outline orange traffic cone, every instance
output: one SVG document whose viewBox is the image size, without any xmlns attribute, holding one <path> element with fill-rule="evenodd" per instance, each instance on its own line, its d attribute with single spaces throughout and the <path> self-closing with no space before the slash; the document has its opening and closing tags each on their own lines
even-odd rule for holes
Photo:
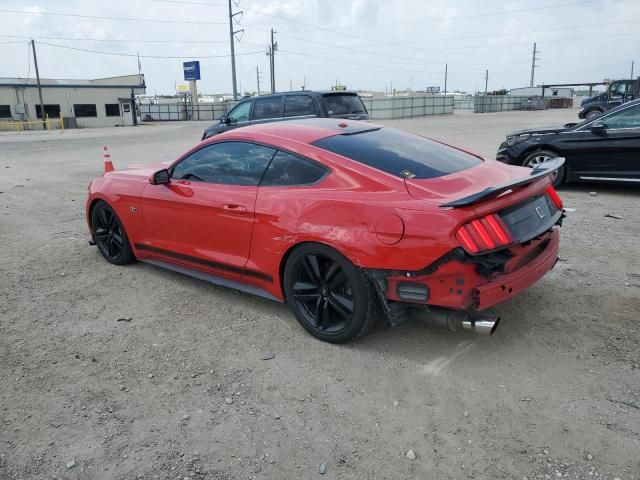
<svg viewBox="0 0 640 480">
<path fill-rule="evenodd" d="M 114 171 L 114 166 L 110 158 L 110 153 L 109 155 L 108 147 L 105 145 L 103 149 L 104 151 L 103 158 L 104 156 L 104 173 L 110 172 Z"/>
</svg>

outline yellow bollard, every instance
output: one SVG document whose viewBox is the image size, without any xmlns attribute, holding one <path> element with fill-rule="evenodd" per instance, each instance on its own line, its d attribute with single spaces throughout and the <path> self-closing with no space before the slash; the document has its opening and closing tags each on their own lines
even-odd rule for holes
<svg viewBox="0 0 640 480">
<path fill-rule="evenodd" d="M 64 131 L 64 127 L 63 116 L 61 112 L 60 111 L 59 118 L 60 123 L 60 127 L 62 131 L 63 133 Z"/>
</svg>

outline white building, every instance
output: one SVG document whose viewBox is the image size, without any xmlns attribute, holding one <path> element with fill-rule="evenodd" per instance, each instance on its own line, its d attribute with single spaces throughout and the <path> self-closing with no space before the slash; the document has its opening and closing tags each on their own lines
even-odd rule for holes
<svg viewBox="0 0 640 480">
<path fill-rule="evenodd" d="M 65 127 L 73 126 L 82 127 L 101 127 L 121 125 L 133 125 L 134 114 L 131 96 L 145 93 L 144 75 L 131 75 L 90 80 L 65 80 L 41 79 L 44 113 L 51 119 L 65 117 Z M 0 122 L 23 121 L 36 121 L 42 118 L 37 83 L 34 78 L 0 78 Z"/>
<path fill-rule="evenodd" d="M 513 96 L 534 97 L 543 97 L 543 91 L 542 87 L 523 87 L 521 88 L 515 88 L 510 90 L 510 94 Z M 571 88 L 559 88 L 553 87 L 553 88 L 544 88 L 544 97 L 554 98 L 572 98 L 574 95 L 574 90 Z"/>
</svg>

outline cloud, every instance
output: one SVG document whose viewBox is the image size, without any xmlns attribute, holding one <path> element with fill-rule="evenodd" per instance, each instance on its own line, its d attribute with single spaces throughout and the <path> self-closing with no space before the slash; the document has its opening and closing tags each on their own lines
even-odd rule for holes
<svg viewBox="0 0 640 480">
<path fill-rule="evenodd" d="M 442 84 L 444 64 L 449 63 L 449 89 L 472 90 L 483 83 L 484 71 L 490 69 L 490 88 L 516 87 L 528 84 L 532 43 L 536 40 L 542 53 L 536 79 L 551 82 L 592 81 L 629 75 L 630 61 L 637 58 L 640 37 L 635 27 L 640 16 L 640 2 L 633 0 L 605 0 L 576 5 L 569 0 L 540 4 L 522 1 L 494 1 L 453 0 L 438 3 L 410 0 L 242 0 L 237 8 L 245 13 L 237 29 L 245 28 L 244 37 L 236 44 L 238 81 L 244 91 L 256 90 L 256 66 L 261 72 L 264 84 L 269 77 L 266 53 L 271 27 L 277 31 L 276 76 L 278 90 L 301 85 L 304 77 L 309 88 L 326 89 L 338 79 L 350 88 L 382 90 L 391 83 L 402 87 L 412 82 L 414 88 Z M 223 0 L 191 0 L 215 6 L 169 3 L 151 0 L 114 0 L 103 2 L 33 0 L 26 6 L 19 0 L 4 0 L 2 8 L 37 12 L 41 14 L 0 13 L 1 34 L 24 36 L 24 44 L 1 44 L 9 37 L 0 37 L 0 76 L 26 76 L 28 69 L 26 58 L 28 37 L 55 37 L 41 40 L 38 49 L 41 76 L 54 78 L 94 78 L 138 72 L 136 58 L 77 52 L 47 45 L 42 42 L 117 53 L 194 57 L 229 54 L 227 13 Z M 175 82 L 182 82 L 182 59 L 141 59 L 150 92 L 172 93 Z M 203 59 L 200 92 L 231 92 L 230 58 Z M 219 23 L 214 25 L 122 21 L 44 15 L 47 11 L 99 16 L 132 17 Z M 151 42 L 155 40 L 176 40 L 171 43 Z M 71 41 L 62 38 L 94 39 Z"/>
</svg>

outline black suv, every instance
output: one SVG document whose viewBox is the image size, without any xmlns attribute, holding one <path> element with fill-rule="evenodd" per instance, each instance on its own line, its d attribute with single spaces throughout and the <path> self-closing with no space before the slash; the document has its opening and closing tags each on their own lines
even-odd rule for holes
<svg viewBox="0 0 640 480">
<path fill-rule="evenodd" d="M 227 115 L 220 118 L 220 123 L 209 127 L 203 132 L 202 140 L 235 128 L 260 123 L 279 121 L 297 118 L 316 117 L 324 117 L 343 118 L 353 120 L 369 120 L 369 115 L 360 97 L 354 92 L 335 91 L 329 92 L 298 91 L 257 96 L 240 101 Z"/>
</svg>

